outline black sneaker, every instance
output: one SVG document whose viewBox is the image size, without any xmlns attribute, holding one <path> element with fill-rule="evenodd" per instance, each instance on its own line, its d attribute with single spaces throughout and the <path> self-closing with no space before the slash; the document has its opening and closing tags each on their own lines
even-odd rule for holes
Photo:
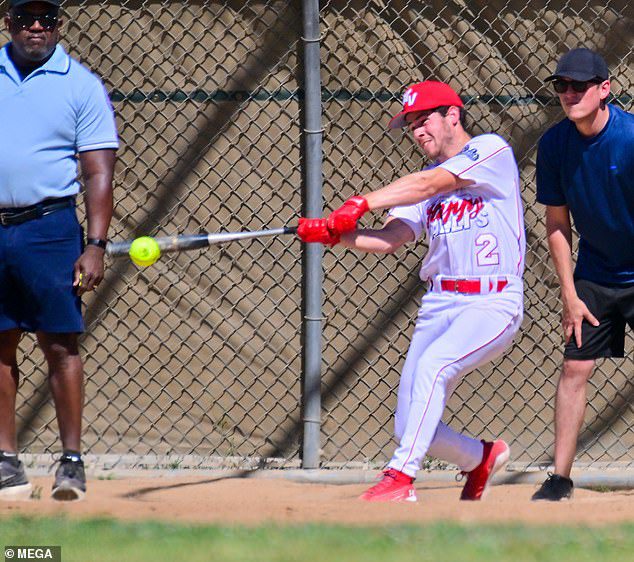
<svg viewBox="0 0 634 562">
<path fill-rule="evenodd" d="M 548 477 L 537 492 L 531 497 L 532 501 L 538 501 L 542 500 L 549 501 L 559 501 L 571 499 L 573 492 L 573 482 L 571 479 L 555 474 L 549 474 Z"/>
<path fill-rule="evenodd" d="M 0 500 L 12 501 L 27 500 L 31 497 L 31 491 L 32 487 L 26 476 L 23 463 L 15 457 L 6 457 L 0 453 Z"/>
<path fill-rule="evenodd" d="M 84 498 L 86 491 L 86 480 L 84 468 L 84 464 L 80 457 L 76 455 L 63 454 L 60 458 L 60 463 L 55 476 L 55 480 L 52 491 L 52 499 L 60 501 L 76 501 Z"/>
</svg>

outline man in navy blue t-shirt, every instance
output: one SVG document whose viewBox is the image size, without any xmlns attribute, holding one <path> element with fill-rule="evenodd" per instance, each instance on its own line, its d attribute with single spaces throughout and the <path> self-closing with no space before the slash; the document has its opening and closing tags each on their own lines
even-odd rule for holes
<svg viewBox="0 0 634 562">
<path fill-rule="evenodd" d="M 551 80 L 567 118 L 548 130 L 539 141 L 537 161 L 537 201 L 546 205 L 546 223 L 549 249 L 560 283 L 563 307 L 562 322 L 566 344 L 562 372 L 558 383 L 555 408 L 555 471 L 533 496 L 533 500 L 558 501 L 572 497 L 573 484 L 570 475 L 586 404 L 586 384 L 593 371 L 597 357 L 624 357 L 625 324 L 634 327 L 634 116 L 606 102 L 611 90 L 607 64 L 597 52 L 578 47 L 562 56 L 553 75 L 546 80 Z M 578 260 L 573 275 L 571 216 L 579 236 Z"/>
</svg>

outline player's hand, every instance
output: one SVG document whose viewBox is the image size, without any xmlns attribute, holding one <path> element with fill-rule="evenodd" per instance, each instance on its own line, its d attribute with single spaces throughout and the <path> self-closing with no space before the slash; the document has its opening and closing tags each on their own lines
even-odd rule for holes
<svg viewBox="0 0 634 562">
<path fill-rule="evenodd" d="M 564 302 L 563 307 L 562 324 L 564 332 L 565 341 L 566 345 L 574 335 L 577 347 L 581 349 L 582 343 L 582 325 L 584 320 L 594 326 L 598 326 L 599 322 L 592 314 L 582 300 L 577 297 L 568 302 Z"/>
<path fill-rule="evenodd" d="M 327 226 L 330 232 L 340 235 L 351 231 L 356 230 L 357 222 L 365 213 L 369 211 L 369 206 L 367 200 L 361 196 L 354 196 L 346 201 L 342 206 L 331 213 L 327 220 Z"/>
<path fill-rule="evenodd" d="M 303 242 L 312 243 L 320 243 L 333 246 L 340 241 L 340 236 L 336 234 L 331 233 L 327 227 L 327 219 L 323 218 L 305 218 L 301 217 L 299 221 L 297 232 L 298 235 Z"/>
</svg>

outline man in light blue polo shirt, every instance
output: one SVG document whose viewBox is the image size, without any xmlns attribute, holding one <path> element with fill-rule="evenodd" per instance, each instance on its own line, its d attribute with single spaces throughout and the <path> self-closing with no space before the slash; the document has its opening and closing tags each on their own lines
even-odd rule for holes
<svg viewBox="0 0 634 562">
<path fill-rule="evenodd" d="M 57 501 L 82 499 L 86 490 L 84 467 L 81 457 L 81 426 L 83 406 L 83 365 L 79 354 L 78 335 L 84 330 L 80 298 L 82 294 L 97 287 L 104 275 L 104 252 L 112 211 L 112 181 L 118 141 L 113 111 L 103 85 L 97 77 L 70 57 L 58 43 L 62 20 L 59 15 L 60 0 L 11 0 L 5 23 L 12 40 L 0 50 L 0 466 L 0 499 L 21 499 L 30 497 L 31 487 L 17 453 L 15 413 L 18 379 L 17 351 L 22 332 L 34 332 L 48 364 L 50 386 L 55 405 L 63 451 L 55 478 L 52 495 Z M 79 191 L 77 154 L 84 184 L 86 211 L 86 242 L 75 212 L 75 196 Z"/>
</svg>

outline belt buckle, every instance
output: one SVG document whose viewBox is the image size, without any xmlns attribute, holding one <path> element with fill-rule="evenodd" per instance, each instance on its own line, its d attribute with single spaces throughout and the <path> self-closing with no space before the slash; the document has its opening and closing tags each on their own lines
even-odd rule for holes
<svg viewBox="0 0 634 562">
<path fill-rule="evenodd" d="M 34 214 L 35 209 L 30 209 L 17 212 L 10 212 L 0 213 L 0 223 L 4 226 L 15 225 L 20 224 L 26 221 L 41 215 Z"/>
</svg>

